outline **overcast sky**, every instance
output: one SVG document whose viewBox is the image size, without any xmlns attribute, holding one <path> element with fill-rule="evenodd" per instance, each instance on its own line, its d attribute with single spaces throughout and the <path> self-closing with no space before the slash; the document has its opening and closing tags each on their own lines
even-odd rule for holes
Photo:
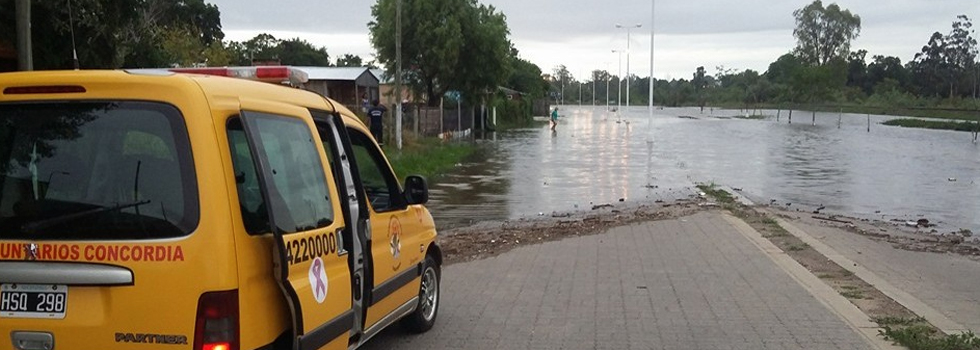
<svg viewBox="0 0 980 350">
<path fill-rule="evenodd" d="M 763 73 L 770 63 L 795 47 L 793 10 L 809 5 L 810 0 L 656 0 L 656 15 L 651 17 L 651 0 L 588 1 L 578 0 L 480 0 L 481 3 L 492 5 L 507 16 L 511 40 L 524 58 L 536 64 L 545 72 L 552 72 L 557 65 L 565 64 L 576 78 L 587 77 L 592 69 L 607 69 L 614 74 L 620 69 L 619 57 L 611 50 L 627 48 L 627 30 L 615 28 L 616 24 L 642 25 L 630 33 L 630 73 L 648 77 L 650 70 L 651 21 L 655 33 L 653 74 L 660 79 L 690 78 L 697 66 L 703 66 L 713 75 L 718 65 L 741 70 L 752 69 Z M 345 53 L 357 54 L 366 60 L 375 59 L 369 42 L 367 24 L 371 19 L 370 7 L 376 2 L 368 0 L 204 0 L 219 6 L 226 39 L 244 41 L 264 31 L 282 39 L 297 37 L 326 48 L 333 59 Z M 926 43 L 933 32 L 948 33 L 957 15 L 966 14 L 980 27 L 980 0 L 842 0 L 835 3 L 862 17 L 861 37 L 852 42 L 852 50 L 863 49 L 869 51 L 868 59 L 877 54 L 900 57 L 906 63 Z M 627 67 L 625 53 L 621 64 L 624 75 Z"/>
</svg>

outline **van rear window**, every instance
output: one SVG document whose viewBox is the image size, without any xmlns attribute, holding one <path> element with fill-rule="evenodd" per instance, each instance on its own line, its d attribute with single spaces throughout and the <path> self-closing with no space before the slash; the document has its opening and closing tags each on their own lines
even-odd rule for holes
<svg viewBox="0 0 980 350">
<path fill-rule="evenodd" d="M 53 240 L 128 240 L 173 238 L 187 235 L 196 228 L 200 217 L 195 176 L 186 128 L 180 113 L 175 107 L 163 103 L 127 101 L 103 102 L 80 102 L 12 103 L 0 104 L 0 239 Z"/>
</svg>

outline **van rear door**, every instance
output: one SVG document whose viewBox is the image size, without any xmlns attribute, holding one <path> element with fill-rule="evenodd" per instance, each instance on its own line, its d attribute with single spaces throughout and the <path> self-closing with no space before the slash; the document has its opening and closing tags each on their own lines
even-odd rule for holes
<svg viewBox="0 0 980 350">
<path fill-rule="evenodd" d="M 197 183 L 187 128 L 181 112 L 171 104 L 155 102 L 97 100 L 0 102 L 0 345 L 17 349 L 85 348 L 110 349 L 133 347 L 134 343 L 155 344 L 188 350 L 193 343 L 199 298 L 206 291 L 234 288 L 234 270 L 231 264 L 232 254 L 222 247 L 229 243 L 213 235 L 191 235 L 199 228 L 200 210 Z M 208 240 L 210 244 L 188 244 Z"/>
<path fill-rule="evenodd" d="M 294 349 L 346 349 L 349 341 L 348 335 L 354 323 L 354 314 L 351 309 L 351 275 L 341 233 L 345 226 L 342 204 L 317 133 L 308 110 L 286 106 L 274 106 L 264 103 L 242 101 L 241 126 L 245 133 L 257 172 L 262 195 L 275 243 L 273 254 L 273 272 L 286 298 L 292 312 Z"/>
</svg>

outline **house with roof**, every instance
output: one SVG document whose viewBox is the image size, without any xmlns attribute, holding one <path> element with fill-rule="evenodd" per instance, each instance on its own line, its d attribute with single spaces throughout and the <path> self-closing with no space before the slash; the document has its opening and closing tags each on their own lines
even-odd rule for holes
<svg viewBox="0 0 980 350">
<path fill-rule="evenodd" d="M 380 98 L 379 87 L 379 79 L 366 67 L 327 67 L 305 66 L 291 66 L 308 74 L 308 80 L 303 87 L 308 90 L 313 91 L 339 102 L 354 111 L 362 111 L 363 101 L 371 101 Z"/>
</svg>

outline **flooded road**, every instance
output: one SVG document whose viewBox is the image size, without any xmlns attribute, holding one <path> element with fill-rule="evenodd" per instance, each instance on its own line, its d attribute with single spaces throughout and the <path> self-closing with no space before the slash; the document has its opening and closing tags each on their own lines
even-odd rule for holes
<svg viewBox="0 0 980 350">
<path fill-rule="evenodd" d="M 794 111 L 793 124 L 788 124 L 786 110 L 776 122 L 776 111 L 763 111 L 771 117 L 765 120 L 731 119 L 740 111 L 685 108 L 657 110 L 651 120 L 645 107 L 636 107 L 618 117 L 602 108 L 566 106 L 556 133 L 544 126 L 502 133 L 481 142 L 485 151 L 471 162 L 461 164 L 452 173 L 433 182 L 431 209 L 440 227 L 454 227 L 486 220 L 514 219 L 577 210 L 590 210 L 592 206 L 622 201 L 638 203 L 669 201 L 691 195 L 694 182 L 712 182 L 738 188 L 756 203 L 774 203 L 810 211 L 823 204 L 828 212 L 880 219 L 910 219 L 923 217 L 940 224 L 941 233 L 965 227 L 980 232 L 980 148 L 969 133 L 882 126 L 881 122 L 893 117 L 871 116 L 871 132 L 867 132 L 867 116 L 844 114 L 838 130 L 838 113 L 816 113 L 816 125 L 811 125 L 811 112 Z"/>
</svg>

